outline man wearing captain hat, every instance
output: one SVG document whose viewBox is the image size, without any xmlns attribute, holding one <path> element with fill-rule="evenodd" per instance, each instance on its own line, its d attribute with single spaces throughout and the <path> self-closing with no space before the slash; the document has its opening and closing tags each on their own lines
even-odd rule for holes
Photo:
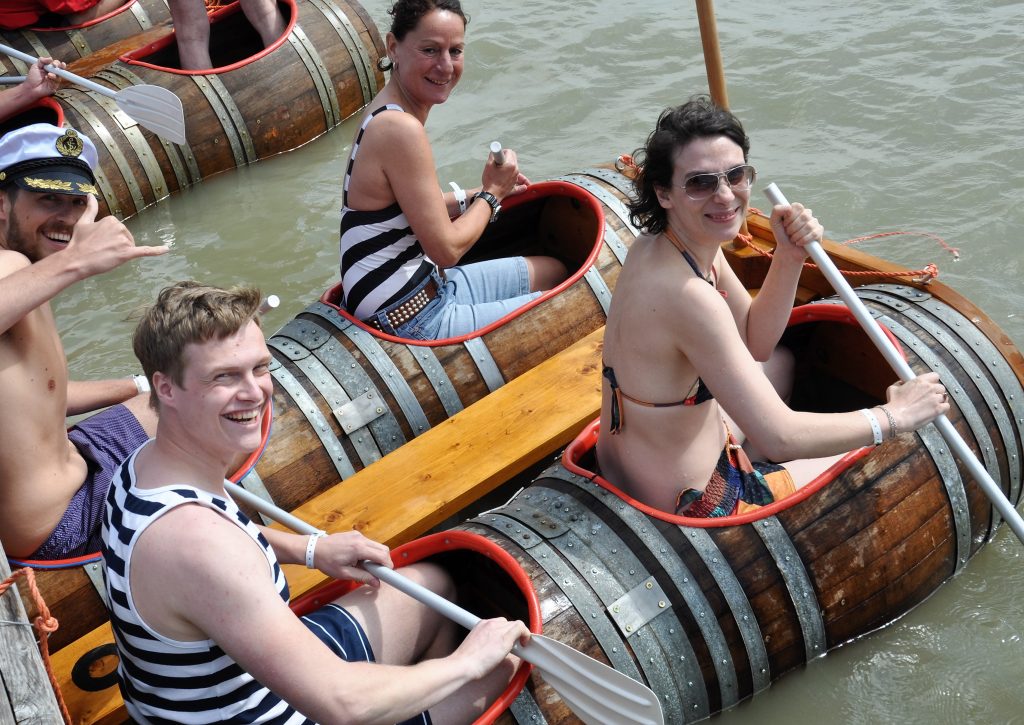
<svg viewBox="0 0 1024 725">
<path fill-rule="evenodd" d="M 155 431 L 156 419 L 143 392 L 144 377 L 96 381 L 70 381 L 63 350 L 49 302 L 61 291 L 80 280 L 109 271 L 133 259 L 164 254 L 167 246 L 137 247 L 129 230 L 112 215 L 97 220 L 96 178 L 97 152 L 93 142 L 76 130 L 35 123 L 0 136 L 0 411 L 0 541 L 9 556 L 30 559 L 63 559 L 96 551 L 102 506 L 112 472 L 125 456 Z M 67 430 L 65 417 L 93 411 L 113 406 Z"/>
</svg>

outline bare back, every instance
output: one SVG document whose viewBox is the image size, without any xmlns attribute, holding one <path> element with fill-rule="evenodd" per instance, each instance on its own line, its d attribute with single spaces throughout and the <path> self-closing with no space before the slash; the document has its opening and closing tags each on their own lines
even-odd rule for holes
<svg viewBox="0 0 1024 725">
<path fill-rule="evenodd" d="M 0 529 L 7 554 L 24 556 L 37 549 L 58 523 L 72 495 L 85 481 L 88 466 L 66 436 L 65 425 L 68 375 L 63 350 L 49 304 L 44 304 L 32 311 L 0 337 L 0 437 L 4 444 L 0 448 Z M 9 274 L 16 253 L 0 250 L 0 274 Z"/>
<path fill-rule="evenodd" d="M 603 476 L 632 497 L 664 511 L 674 511 L 677 494 L 685 488 L 705 489 L 725 444 L 727 433 L 721 401 L 734 407 L 754 389 L 770 388 L 757 363 L 752 360 L 738 331 L 737 320 L 747 313 L 749 297 L 720 254 L 715 262 L 718 290 L 696 275 L 676 249 L 645 234 L 633 243 L 616 287 L 606 329 L 603 355 L 605 365 L 612 367 L 623 394 L 660 406 L 652 408 L 626 399 L 620 401 L 621 431 L 610 433 L 612 395 L 609 380 L 604 378 L 598 455 Z M 691 394 L 700 377 L 715 397 L 699 404 L 680 404 Z"/>
</svg>

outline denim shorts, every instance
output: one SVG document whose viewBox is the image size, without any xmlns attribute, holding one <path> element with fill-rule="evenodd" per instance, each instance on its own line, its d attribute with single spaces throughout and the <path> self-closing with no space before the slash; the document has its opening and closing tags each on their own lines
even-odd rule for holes
<svg viewBox="0 0 1024 725">
<path fill-rule="evenodd" d="M 436 272 L 432 275 L 438 287 L 438 295 L 417 316 L 394 329 L 385 324 L 384 331 L 399 337 L 420 340 L 436 340 L 466 335 L 495 322 L 543 293 L 530 291 L 528 265 L 523 257 L 490 260 L 447 269 L 443 280 Z"/>
</svg>

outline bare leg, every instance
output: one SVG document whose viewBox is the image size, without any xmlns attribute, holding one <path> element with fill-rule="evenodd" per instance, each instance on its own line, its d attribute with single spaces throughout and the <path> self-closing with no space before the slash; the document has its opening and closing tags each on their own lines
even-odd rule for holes
<svg viewBox="0 0 1024 725">
<path fill-rule="evenodd" d="M 213 66 L 209 52 L 209 39 L 210 33 L 209 20 L 203 0 L 169 0 L 169 4 L 182 68 L 189 70 L 209 69 Z"/>
<path fill-rule="evenodd" d="M 99 0 L 93 7 L 79 12 L 67 14 L 65 17 L 69 25 L 77 25 L 86 23 L 109 13 L 125 4 L 128 0 Z"/>
<path fill-rule="evenodd" d="M 283 35 L 287 24 L 284 17 L 279 8 L 276 0 L 241 0 L 242 9 L 248 21 L 259 34 L 264 46 L 267 47 Z"/>
<path fill-rule="evenodd" d="M 567 278 L 568 272 L 564 264 L 556 258 L 544 256 L 525 257 L 528 266 L 531 291 L 546 291 L 556 286 Z"/>
<path fill-rule="evenodd" d="M 363 587 L 337 600 L 362 624 L 371 643 L 376 660 L 382 663 L 403 665 L 448 655 L 455 649 L 458 639 L 457 625 L 392 587 L 383 583 L 378 591 Z M 512 678 L 520 660 L 510 655 L 503 664 L 484 677 L 465 686 L 457 693 L 429 709 L 435 723 L 472 723 L 501 692 Z M 402 568 L 402 574 L 431 589 L 447 599 L 454 598 L 455 593 L 452 581 L 445 571 L 430 563 L 421 563 Z"/>
</svg>

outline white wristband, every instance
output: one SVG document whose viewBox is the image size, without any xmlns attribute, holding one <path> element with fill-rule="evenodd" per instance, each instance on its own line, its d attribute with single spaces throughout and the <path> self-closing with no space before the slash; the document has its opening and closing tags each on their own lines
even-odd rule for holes
<svg viewBox="0 0 1024 725">
<path fill-rule="evenodd" d="M 457 183 L 453 181 L 448 183 L 452 188 L 454 192 L 455 198 L 458 204 L 460 216 L 466 212 L 467 208 L 467 195 L 465 191 L 456 184 Z"/>
<path fill-rule="evenodd" d="M 305 563 L 307 568 L 311 569 L 315 568 L 314 562 L 316 543 L 321 537 L 326 536 L 326 532 L 322 531 L 318 531 L 310 535 L 307 541 L 305 556 Z"/>
<path fill-rule="evenodd" d="M 148 378 L 144 375 L 135 374 L 131 376 L 139 394 L 151 392 L 151 387 L 149 383 Z"/>
<path fill-rule="evenodd" d="M 877 446 L 883 442 L 881 427 L 877 417 L 872 410 L 864 409 L 859 410 L 868 420 L 871 426 L 873 438 L 873 444 Z"/>
</svg>

